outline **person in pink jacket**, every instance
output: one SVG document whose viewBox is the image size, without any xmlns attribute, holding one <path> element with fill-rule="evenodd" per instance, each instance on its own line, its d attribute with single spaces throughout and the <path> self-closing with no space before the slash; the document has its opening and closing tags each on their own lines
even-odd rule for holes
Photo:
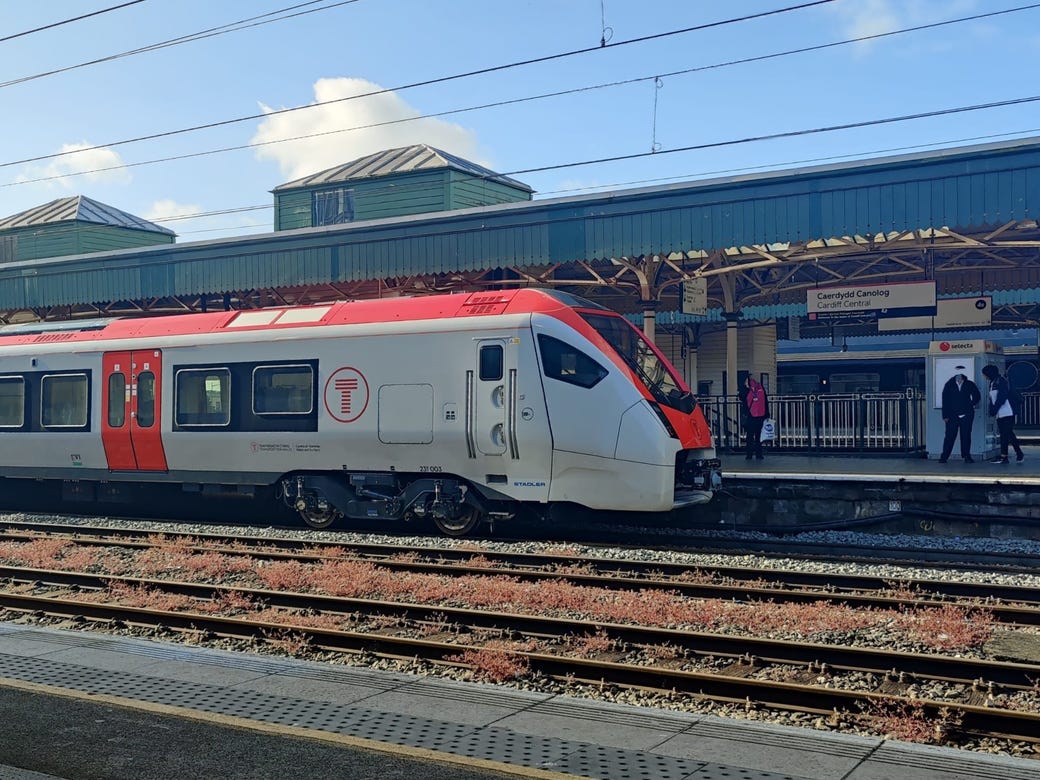
<svg viewBox="0 0 1040 780">
<path fill-rule="evenodd" d="M 746 452 L 746 460 L 754 459 L 763 460 L 763 453 L 761 439 L 762 424 L 769 415 L 767 394 L 763 386 L 749 375 L 745 381 L 745 387 L 741 397 L 745 414 Z"/>
</svg>

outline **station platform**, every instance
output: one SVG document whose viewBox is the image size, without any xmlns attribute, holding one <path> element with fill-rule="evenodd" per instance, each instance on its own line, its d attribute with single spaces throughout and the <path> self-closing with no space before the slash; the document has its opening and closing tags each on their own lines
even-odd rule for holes
<svg viewBox="0 0 1040 780">
<path fill-rule="evenodd" d="M 0 622 L 0 780 L 44 780 L 85 777 L 107 780 L 303 777 L 313 778 L 422 777 L 426 780 L 521 777 L 636 780 L 1036 780 L 1040 762 L 879 739 L 592 701 L 516 689 L 115 636 Z"/>
<path fill-rule="evenodd" d="M 995 464 L 977 456 L 974 463 L 965 463 L 959 455 L 952 455 L 947 463 L 939 463 L 937 456 L 930 457 L 890 455 L 812 455 L 766 452 L 764 460 L 747 460 L 743 454 L 721 454 L 723 477 L 759 480 L 810 479 L 821 481 L 855 482 L 862 481 L 889 483 L 909 482 L 962 484 L 1040 486 L 1040 446 L 1027 445 L 1023 447 L 1024 459 L 1017 462 L 1012 451 L 1009 464 Z"/>
<path fill-rule="evenodd" d="M 919 531 L 924 517 L 930 533 L 938 536 L 1040 539 L 1040 446 L 1024 445 L 1022 461 L 1017 461 L 1013 452 L 1008 464 L 991 463 L 981 457 L 967 464 L 958 454 L 941 464 L 936 456 L 797 454 L 766 451 L 763 460 L 746 460 L 743 453 L 721 453 L 722 488 L 713 501 L 698 507 L 693 515 L 700 525 L 783 532 L 792 529 L 840 529 L 871 527 L 878 532 L 911 533 Z"/>
</svg>

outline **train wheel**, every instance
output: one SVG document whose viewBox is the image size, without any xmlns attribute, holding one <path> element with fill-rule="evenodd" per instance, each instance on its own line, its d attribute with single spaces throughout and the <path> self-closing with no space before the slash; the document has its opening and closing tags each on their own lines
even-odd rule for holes
<svg viewBox="0 0 1040 780">
<path fill-rule="evenodd" d="M 343 516 L 342 513 L 329 505 L 325 509 L 307 508 L 298 510 L 301 517 L 307 526 L 313 529 L 318 530 L 326 529 Z"/>
<path fill-rule="evenodd" d="M 465 506 L 457 517 L 449 518 L 438 516 L 433 518 L 437 528 L 442 534 L 452 537 L 461 537 L 473 531 L 479 524 L 483 518 L 483 514 L 477 507 Z"/>
</svg>

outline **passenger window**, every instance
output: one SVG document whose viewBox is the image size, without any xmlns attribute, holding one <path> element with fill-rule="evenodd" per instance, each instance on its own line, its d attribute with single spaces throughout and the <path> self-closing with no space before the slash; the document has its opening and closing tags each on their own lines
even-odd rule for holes
<svg viewBox="0 0 1040 780">
<path fill-rule="evenodd" d="M 209 369 L 182 369 L 176 373 L 175 408 L 175 418 L 178 426 L 226 426 L 230 424 L 230 371 L 225 368 L 211 368 Z"/>
<path fill-rule="evenodd" d="M 0 428 L 20 428 L 24 426 L 25 396 L 25 385 L 23 377 L 0 377 Z"/>
<path fill-rule="evenodd" d="M 126 385 L 125 376 L 121 373 L 115 373 L 110 375 L 108 383 L 108 404 L 107 415 L 109 428 L 121 428 L 125 422 L 125 408 L 126 404 L 125 397 Z"/>
<path fill-rule="evenodd" d="M 137 380 L 137 423 L 139 427 L 147 428 L 153 426 L 155 417 L 155 377 L 154 372 L 148 371 L 140 373 Z"/>
<path fill-rule="evenodd" d="M 539 335 L 538 339 L 543 371 L 547 377 L 585 388 L 592 388 L 609 373 L 600 364 L 576 348 L 550 336 Z"/>
<path fill-rule="evenodd" d="M 313 370 L 310 365 L 258 366 L 253 373 L 253 413 L 257 415 L 280 414 L 310 414 L 313 410 L 314 387 Z"/>
<path fill-rule="evenodd" d="M 42 377 L 41 388 L 41 424 L 47 428 L 82 428 L 87 425 L 88 403 L 88 383 L 86 374 L 50 375 Z"/>
<path fill-rule="evenodd" d="M 504 353 L 502 345 L 488 345 L 480 347 L 479 356 L 479 379 L 482 381 L 497 381 L 503 379 L 503 369 Z"/>
</svg>

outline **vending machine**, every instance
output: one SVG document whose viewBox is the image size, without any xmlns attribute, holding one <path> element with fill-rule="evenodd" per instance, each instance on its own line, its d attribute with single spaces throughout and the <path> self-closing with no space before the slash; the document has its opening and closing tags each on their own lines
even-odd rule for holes
<svg viewBox="0 0 1040 780">
<path fill-rule="evenodd" d="M 986 340 L 966 340 L 962 341 L 931 341 L 929 348 L 926 383 L 926 401 L 925 438 L 928 457 L 938 458 L 941 453 L 946 430 L 946 423 L 942 415 L 942 396 L 944 385 L 958 374 L 963 374 L 978 386 L 981 398 L 974 415 L 971 436 L 971 454 L 977 460 L 991 457 L 998 452 L 999 440 L 995 419 L 988 414 L 988 398 L 989 382 L 982 374 L 982 368 L 988 364 L 995 364 L 1003 375 L 1004 369 L 1004 357 L 1001 344 Z M 953 445 L 951 458 L 960 458 L 960 438 Z"/>
</svg>

